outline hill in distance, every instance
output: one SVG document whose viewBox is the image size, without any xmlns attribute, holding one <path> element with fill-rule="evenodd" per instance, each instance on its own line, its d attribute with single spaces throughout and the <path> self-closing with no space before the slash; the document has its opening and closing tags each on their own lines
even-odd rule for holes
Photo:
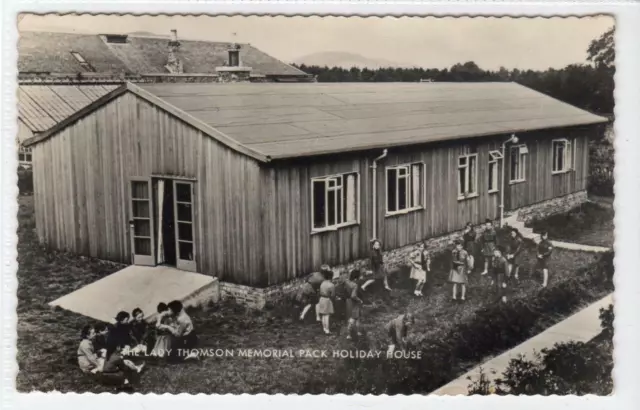
<svg viewBox="0 0 640 410">
<path fill-rule="evenodd" d="M 354 67 L 374 69 L 390 67 L 398 67 L 407 68 L 414 65 L 378 58 L 371 58 L 363 56 L 359 54 L 348 52 L 320 52 L 307 55 L 294 60 L 294 64 L 300 64 L 320 66 L 349 68 Z"/>
</svg>

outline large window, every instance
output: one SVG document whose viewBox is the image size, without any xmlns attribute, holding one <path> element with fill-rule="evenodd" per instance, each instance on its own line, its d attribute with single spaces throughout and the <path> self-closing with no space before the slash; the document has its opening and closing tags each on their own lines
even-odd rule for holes
<svg viewBox="0 0 640 410">
<path fill-rule="evenodd" d="M 342 226 L 357 223 L 358 219 L 358 188 L 359 182 L 357 173 L 342 174 L 312 179 L 312 206 L 313 230 L 318 231 L 336 229 Z"/>
<path fill-rule="evenodd" d="M 389 167 L 386 168 L 386 181 L 387 215 L 391 215 L 399 213 L 403 213 L 422 208 L 424 195 L 424 163 L 414 163 L 405 165 Z"/>
<path fill-rule="evenodd" d="M 459 156 L 458 169 L 458 198 L 461 199 L 472 197 L 478 195 L 477 182 L 477 154 L 468 154 Z"/>
<path fill-rule="evenodd" d="M 524 182 L 526 179 L 526 166 L 528 154 L 528 150 L 526 145 L 517 145 L 511 147 L 510 152 L 510 183 Z"/>
<path fill-rule="evenodd" d="M 488 179 L 488 192 L 493 193 L 498 192 L 499 188 L 498 186 L 499 182 L 499 162 L 503 157 L 501 151 L 489 151 L 490 160 L 489 158 Z"/>
<path fill-rule="evenodd" d="M 561 139 L 552 140 L 552 173 L 561 173 L 569 171 L 575 168 L 575 153 L 576 145 L 575 140 Z"/>
</svg>

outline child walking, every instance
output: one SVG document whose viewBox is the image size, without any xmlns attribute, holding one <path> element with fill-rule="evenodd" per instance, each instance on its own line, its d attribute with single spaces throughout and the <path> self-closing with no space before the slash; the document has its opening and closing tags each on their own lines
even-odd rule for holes
<svg viewBox="0 0 640 410">
<path fill-rule="evenodd" d="M 490 265 L 492 277 L 496 287 L 497 293 L 499 298 L 503 303 L 507 303 L 507 298 L 506 294 L 508 271 L 509 270 L 507 261 L 503 254 L 502 250 L 499 246 L 494 249 L 494 255 Z"/>
<path fill-rule="evenodd" d="M 361 336 L 360 327 L 361 305 L 363 302 L 360 296 L 360 288 L 358 285 L 358 281 L 361 276 L 361 271 L 358 269 L 353 269 L 350 273 L 349 278 L 344 285 L 346 289 L 346 316 L 348 320 L 347 331 L 347 340 L 351 339 L 354 330 L 354 328 L 358 336 Z"/>
<path fill-rule="evenodd" d="M 416 280 L 416 287 L 414 293 L 417 296 L 423 296 L 422 291 L 427 279 L 427 274 L 430 270 L 430 266 L 431 262 L 429 254 L 424 243 L 420 243 L 414 251 L 409 255 L 409 261 L 411 268 L 410 278 Z"/>
<path fill-rule="evenodd" d="M 509 238 L 507 242 L 507 253 L 506 258 L 509 264 L 509 270 L 508 275 L 509 277 L 513 276 L 515 279 L 519 279 L 519 254 L 521 253 L 523 246 L 523 241 L 521 236 L 519 232 L 516 228 L 512 228 L 510 232 Z"/>
<path fill-rule="evenodd" d="M 320 316 L 324 333 L 328 335 L 330 334 L 330 318 L 334 313 L 335 287 L 334 283 L 332 281 L 333 277 L 333 273 L 328 265 L 322 265 L 321 270 L 324 276 L 324 280 L 321 284 L 319 294 L 318 312 Z"/>
<path fill-rule="evenodd" d="M 373 239 L 371 242 L 370 265 L 373 272 L 373 278 L 366 281 L 362 287 L 362 290 L 364 290 L 373 283 L 377 280 L 382 279 L 385 290 L 390 291 L 391 289 L 388 282 L 388 277 L 385 269 L 384 268 L 384 261 L 381 242 L 377 239 Z"/>
<path fill-rule="evenodd" d="M 468 281 L 468 253 L 463 247 L 462 241 L 457 240 L 455 243 L 455 247 L 452 252 L 452 260 L 449 280 L 452 284 L 452 298 L 455 302 L 457 299 L 457 290 L 459 284 L 461 287 L 461 300 L 464 301 L 466 296 L 466 285 Z"/>
<path fill-rule="evenodd" d="M 313 307 L 315 311 L 316 321 L 320 321 L 321 319 L 318 310 L 318 295 L 320 287 L 325 278 L 323 272 L 313 272 L 302 286 L 298 295 L 298 301 L 304 306 L 300 316 L 300 321 L 304 320 L 309 310 Z"/>
</svg>

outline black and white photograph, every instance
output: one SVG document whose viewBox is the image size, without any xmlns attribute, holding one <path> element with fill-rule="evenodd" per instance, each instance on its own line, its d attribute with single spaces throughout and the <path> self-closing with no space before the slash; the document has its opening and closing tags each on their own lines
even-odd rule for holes
<svg viewBox="0 0 640 410">
<path fill-rule="evenodd" d="M 614 92 L 616 20 L 612 15 L 487 17 L 465 16 L 376 17 L 83 14 L 19 14 L 18 19 L 15 153 L 18 173 L 16 390 L 20 392 L 109 393 L 425 395 L 612 395 L 614 388 Z"/>
</svg>

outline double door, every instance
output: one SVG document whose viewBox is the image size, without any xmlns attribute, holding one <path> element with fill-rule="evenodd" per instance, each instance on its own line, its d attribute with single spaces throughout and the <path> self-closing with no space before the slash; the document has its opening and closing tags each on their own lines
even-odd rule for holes
<svg viewBox="0 0 640 410">
<path fill-rule="evenodd" d="M 196 271 L 195 214 L 194 209 L 195 199 L 194 182 L 176 179 L 164 178 L 154 178 L 150 179 L 134 179 L 130 181 L 130 230 L 132 257 L 132 263 L 138 265 L 153 266 L 163 264 L 174 266 L 181 270 Z"/>
</svg>

